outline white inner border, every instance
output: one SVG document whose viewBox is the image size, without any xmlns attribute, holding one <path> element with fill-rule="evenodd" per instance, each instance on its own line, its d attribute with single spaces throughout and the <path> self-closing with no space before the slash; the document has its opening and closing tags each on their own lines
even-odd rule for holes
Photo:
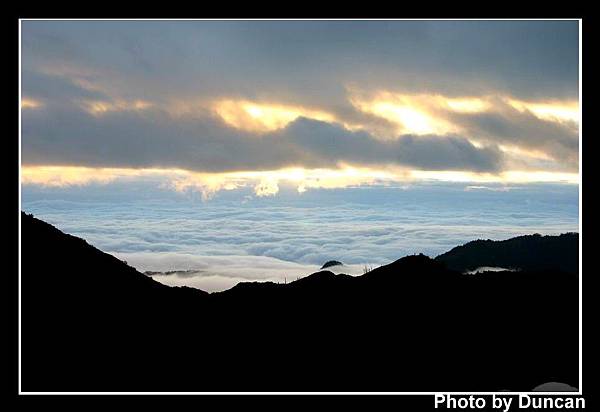
<svg viewBox="0 0 600 412">
<path fill-rule="evenodd" d="M 455 395 L 490 395 L 497 394 L 503 396 L 532 395 L 568 395 L 573 396 L 582 395 L 582 146 L 581 142 L 582 118 L 582 19 L 425 19 L 284 19 L 162 19 L 158 18 L 140 19 L 41 19 L 19 18 L 19 25 L 19 115 L 18 119 L 19 139 L 19 185 L 18 236 L 19 244 L 18 257 L 19 261 L 18 278 L 18 338 L 19 342 L 18 365 L 18 395 L 161 395 L 169 394 L 176 395 L 218 395 L 222 394 L 241 395 L 385 395 L 434 395 L 438 394 Z M 92 392 L 58 392 L 22 391 L 21 382 L 21 249 L 21 123 L 21 22 L 26 21 L 213 21 L 261 21 L 265 20 L 284 21 L 428 21 L 578 21 L 579 29 L 579 383 L 577 392 L 535 392 L 531 391 L 521 392 L 225 392 Z"/>
</svg>

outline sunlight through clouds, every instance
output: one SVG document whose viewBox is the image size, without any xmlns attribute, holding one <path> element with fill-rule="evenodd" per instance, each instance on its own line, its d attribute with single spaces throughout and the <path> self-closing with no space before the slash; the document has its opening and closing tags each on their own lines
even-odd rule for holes
<svg viewBox="0 0 600 412">
<path fill-rule="evenodd" d="M 578 124 L 580 116 L 579 103 L 575 101 L 529 102 L 513 99 L 508 99 L 509 104 L 520 111 L 524 111 L 528 110 L 541 119 L 552 121 L 565 122 L 572 122 Z"/>
<path fill-rule="evenodd" d="M 236 128 L 248 131 L 260 133 L 281 129 L 300 116 L 316 120 L 330 122 L 334 122 L 334 117 L 327 113 L 319 111 L 298 107 L 274 104 L 265 104 L 246 101 L 228 100 L 217 101 L 213 106 L 214 110 L 227 124 Z"/>
<path fill-rule="evenodd" d="M 135 111 L 142 111 L 151 108 L 154 104 L 143 100 L 136 100 L 130 101 L 118 99 L 114 101 L 82 101 L 81 104 L 84 110 L 95 116 L 101 116 L 110 112 Z"/>
<path fill-rule="evenodd" d="M 437 99 L 441 99 L 452 111 L 463 113 L 478 113 L 488 111 L 491 107 L 491 103 L 481 98 L 445 98 L 438 95 Z"/>
<path fill-rule="evenodd" d="M 399 183 L 412 181 L 577 182 L 579 165 L 578 42 L 577 22 L 496 23 L 483 33 L 475 26 L 442 22 L 389 22 L 384 25 L 359 21 L 336 24 L 314 21 L 281 24 L 274 22 L 162 22 L 73 22 L 27 21 L 22 28 L 22 184 L 55 187 L 153 179 L 162 187 L 178 192 L 197 191 L 206 201 L 220 192 L 249 188 L 253 197 L 273 198 L 290 186 L 300 194 L 310 190 Z M 555 41 L 549 50 L 545 40 L 551 33 Z"/>
<path fill-rule="evenodd" d="M 141 169 L 95 168 L 60 166 L 23 166 L 21 180 L 24 185 L 36 185 L 48 187 L 57 187 L 80 186 L 92 184 L 105 184 L 124 180 L 133 181 L 145 179 L 155 182 L 156 186 L 173 190 L 182 193 L 190 191 L 200 193 L 203 200 L 207 201 L 213 198 L 216 193 L 251 187 L 257 197 L 277 196 L 281 185 L 291 186 L 300 194 L 310 189 L 334 189 L 367 186 L 381 186 L 431 181 L 450 182 L 524 183 L 535 183 L 544 182 L 577 184 L 580 176 L 576 173 L 545 172 L 537 171 L 507 171 L 497 174 L 460 171 L 433 171 L 392 168 L 381 170 L 340 165 L 339 169 L 310 169 L 296 168 L 265 171 L 232 172 L 220 173 L 200 173 L 177 169 Z"/>
<path fill-rule="evenodd" d="M 24 109 L 35 109 L 39 108 L 43 106 L 43 103 L 35 99 L 27 97 L 23 97 L 21 100 L 21 108 Z"/>
<path fill-rule="evenodd" d="M 380 91 L 371 95 L 351 89 L 350 101 L 357 109 L 383 118 L 397 125 L 395 133 L 400 134 L 413 134 L 417 135 L 434 134 L 440 135 L 465 132 L 464 127 L 449 118 L 448 112 L 459 114 L 475 114 L 502 111 L 502 104 L 507 104 L 511 107 L 521 112 L 529 111 L 542 120 L 553 122 L 579 122 L 579 106 L 577 102 L 569 101 L 524 101 L 515 99 L 509 96 L 493 95 L 474 97 L 453 98 L 437 94 L 406 94 L 387 91 Z M 476 140 L 475 136 L 471 137 Z"/>
<path fill-rule="evenodd" d="M 434 134 L 445 134 L 457 131 L 456 127 L 433 113 L 432 108 L 439 106 L 441 102 L 438 96 L 400 94 L 388 92 L 378 92 L 372 98 L 356 95 L 350 97 L 350 102 L 359 110 L 385 119 L 396 125 L 395 134 L 413 134 L 417 135 Z"/>
</svg>

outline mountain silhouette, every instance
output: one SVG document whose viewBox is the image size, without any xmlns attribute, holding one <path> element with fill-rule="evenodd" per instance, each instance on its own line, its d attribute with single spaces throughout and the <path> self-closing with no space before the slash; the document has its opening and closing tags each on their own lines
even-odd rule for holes
<svg viewBox="0 0 600 412">
<path fill-rule="evenodd" d="M 578 275 L 554 268 L 513 272 L 487 272 L 471 276 L 449 269 L 445 261 L 421 255 L 407 256 L 357 277 L 324 270 L 285 284 L 269 282 L 245 282 L 223 292 L 207 293 L 194 288 L 164 286 L 116 258 L 29 215 L 21 213 L 21 374 L 23 391 L 462 391 L 527 390 L 547 382 L 561 382 L 573 386 L 578 386 Z"/>
<path fill-rule="evenodd" d="M 578 273 L 578 258 L 579 254 L 578 243 L 579 237 L 578 233 L 566 233 L 558 236 L 542 236 L 538 234 L 521 236 L 502 241 L 482 240 L 471 241 L 464 245 L 456 247 L 449 251 L 436 257 L 437 261 L 444 262 L 448 268 L 462 272 L 483 267 L 497 267 L 527 270 L 535 270 L 558 269 L 574 274 Z"/>
</svg>

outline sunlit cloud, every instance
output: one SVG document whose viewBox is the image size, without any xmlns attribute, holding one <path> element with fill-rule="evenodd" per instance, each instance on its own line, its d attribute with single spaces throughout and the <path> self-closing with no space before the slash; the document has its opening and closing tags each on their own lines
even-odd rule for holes
<svg viewBox="0 0 600 412">
<path fill-rule="evenodd" d="M 366 97 L 358 94 L 350 96 L 350 102 L 359 110 L 385 119 L 397 126 L 393 133 L 400 134 L 413 134 L 417 135 L 434 134 L 445 134 L 455 132 L 457 129 L 453 125 L 441 118 L 434 115 L 433 109 L 443 103 L 438 96 L 418 95 L 401 94 L 388 92 L 379 92 L 371 97 Z M 466 103 L 457 101 L 453 104 L 463 107 L 467 107 Z"/>
<path fill-rule="evenodd" d="M 409 106 L 396 105 L 388 102 L 378 102 L 364 110 L 392 121 L 401 125 L 402 129 L 398 133 L 413 134 L 434 134 L 440 132 L 440 128 L 434 125 L 435 121 L 425 113 Z"/>
<path fill-rule="evenodd" d="M 300 194 L 311 188 L 342 188 L 404 179 L 407 175 L 400 172 L 391 173 L 363 168 L 356 168 L 345 166 L 339 169 L 313 169 L 293 168 L 269 171 L 250 171 L 219 173 L 200 173 L 177 169 L 99 168 L 64 166 L 23 166 L 21 170 L 21 180 L 23 184 L 56 187 L 78 186 L 90 184 L 107 184 L 118 180 L 153 177 L 157 179 L 161 187 L 170 188 L 178 192 L 195 191 L 201 193 L 204 200 L 208 200 L 221 190 L 233 190 L 245 187 L 252 187 L 256 196 L 260 197 L 276 195 L 279 191 L 279 184 L 293 185 Z"/>
<path fill-rule="evenodd" d="M 214 111 L 222 118 L 224 122 L 233 127 L 252 132 L 257 132 L 261 133 L 281 129 L 300 116 L 316 120 L 330 122 L 334 122 L 334 117 L 330 114 L 320 111 L 300 107 L 275 104 L 266 104 L 253 102 L 242 100 L 220 100 L 213 104 Z"/>
<path fill-rule="evenodd" d="M 95 116 L 101 116 L 110 112 L 133 111 L 142 111 L 150 108 L 154 105 L 150 102 L 142 100 L 132 100 L 130 101 L 126 100 L 119 99 L 112 101 L 88 100 L 81 101 L 82 108 L 89 113 Z"/>
<path fill-rule="evenodd" d="M 500 144 L 502 145 L 498 145 L 499 149 L 503 152 L 519 158 L 528 158 L 545 160 L 552 161 L 553 159 L 551 156 L 544 152 L 539 150 L 531 150 L 525 149 L 515 145 L 504 145 Z"/>
<path fill-rule="evenodd" d="M 490 110 L 492 106 L 489 101 L 481 98 L 445 98 L 441 96 L 435 96 L 439 102 L 441 100 L 450 110 L 461 113 L 478 113 Z"/>
<path fill-rule="evenodd" d="M 344 188 L 376 184 L 384 184 L 405 179 L 406 174 L 399 171 L 393 173 L 365 168 L 359 168 L 342 165 L 339 169 L 316 169 L 290 168 L 268 171 L 253 171 L 222 173 L 206 173 L 182 172 L 168 184 L 178 192 L 185 192 L 190 190 L 199 192 L 204 200 L 211 199 L 219 190 L 232 190 L 244 187 L 252 187 L 256 197 L 274 196 L 280 191 L 280 184 L 293 187 L 299 193 L 303 193 L 310 189 L 327 189 Z"/>
<path fill-rule="evenodd" d="M 368 93 L 354 89 L 349 89 L 350 101 L 354 107 L 363 112 L 383 118 L 397 126 L 393 132 L 398 135 L 403 134 L 423 135 L 430 134 L 440 135 L 465 132 L 464 128 L 457 124 L 450 118 L 449 114 L 473 114 L 503 111 L 503 106 L 507 105 L 521 112 L 529 111 L 541 120 L 553 122 L 570 122 L 578 124 L 579 120 L 579 107 L 578 102 L 568 101 L 532 101 L 528 102 L 515 99 L 509 96 L 493 95 L 462 97 L 458 98 L 445 96 L 440 94 L 416 94 L 398 93 L 387 91 L 379 91 L 375 93 Z M 472 136 L 474 142 L 478 137 Z"/>
<path fill-rule="evenodd" d="M 511 106 L 520 111 L 528 111 L 532 113 L 537 117 L 544 120 L 563 122 L 572 122 L 578 124 L 580 118 L 579 103 L 576 101 L 531 102 L 513 99 L 506 99 Z"/>
<path fill-rule="evenodd" d="M 362 168 L 342 165 L 336 169 L 314 169 L 294 168 L 266 171 L 250 171 L 218 173 L 200 173 L 177 169 L 149 169 L 97 168 L 62 166 L 24 166 L 21 170 L 21 180 L 23 184 L 50 187 L 63 187 L 93 184 L 108 184 L 117 181 L 143 179 L 156 182 L 157 187 L 167 188 L 181 193 L 196 192 L 206 201 L 211 199 L 216 193 L 244 188 L 252 188 L 256 197 L 276 196 L 279 192 L 281 185 L 294 188 L 300 195 L 310 189 L 334 189 L 365 186 L 394 186 L 430 181 L 476 183 L 529 183 L 542 182 L 579 184 L 579 175 L 575 173 L 545 172 L 537 171 L 507 171 L 496 174 L 461 171 L 442 171 L 408 170 L 399 168 L 377 169 Z"/>
<path fill-rule="evenodd" d="M 39 108 L 43 106 L 43 103 L 40 101 L 32 98 L 26 97 L 22 97 L 21 100 L 21 108 L 24 109 L 35 109 Z"/>
<path fill-rule="evenodd" d="M 255 186 L 255 193 L 258 197 L 271 196 L 275 195 L 279 192 L 279 188 L 277 180 L 273 178 L 267 177 L 259 182 L 259 184 Z"/>
</svg>

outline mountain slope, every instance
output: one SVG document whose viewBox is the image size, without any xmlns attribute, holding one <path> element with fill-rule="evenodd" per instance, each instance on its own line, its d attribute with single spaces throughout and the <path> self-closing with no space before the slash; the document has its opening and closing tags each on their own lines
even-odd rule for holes
<svg viewBox="0 0 600 412">
<path fill-rule="evenodd" d="M 504 389 L 527 390 L 546 382 L 556 381 L 578 386 L 578 320 L 577 279 L 561 271 L 485 273 L 466 277 L 423 255 L 408 256 L 357 277 L 322 271 L 287 284 L 244 283 L 224 292 L 208 294 L 194 289 L 166 287 L 79 239 L 63 233 L 34 217 L 22 214 L 22 387 L 24 391 L 280 391 L 487 391 Z"/>
<path fill-rule="evenodd" d="M 577 274 L 578 270 L 579 237 L 578 233 L 566 233 L 556 236 L 542 236 L 538 234 L 517 237 L 502 241 L 482 240 L 471 241 L 464 245 L 456 247 L 449 251 L 436 257 L 435 259 L 446 264 L 450 269 L 460 271 L 474 270 L 480 267 L 499 267 L 532 270 L 559 269 L 570 273 Z"/>
</svg>

